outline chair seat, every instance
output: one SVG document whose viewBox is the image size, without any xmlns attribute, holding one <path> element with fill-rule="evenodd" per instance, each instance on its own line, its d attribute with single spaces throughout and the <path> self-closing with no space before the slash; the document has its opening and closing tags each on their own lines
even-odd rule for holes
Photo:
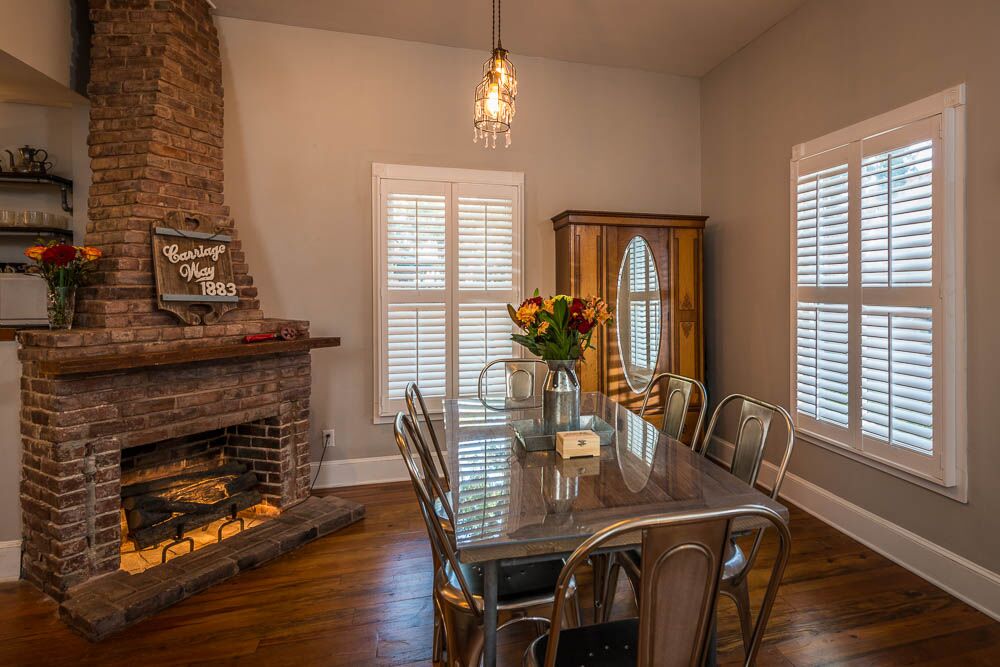
<svg viewBox="0 0 1000 667">
<path fill-rule="evenodd" d="M 577 628 L 564 629 L 560 632 L 557 657 L 555 664 L 560 667 L 634 667 L 637 663 L 637 651 L 639 619 L 631 618 Z M 527 666 L 532 667 L 539 667 L 543 665 L 549 636 L 546 634 L 539 637 L 529 646 L 527 654 Z"/>
<path fill-rule="evenodd" d="M 500 568 L 498 575 L 498 604 L 500 608 L 522 607 L 545 603 L 552 600 L 557 580 L 564 564 L 560 558 L 535 563 L 506 565 Z M 481 603 L 484 590 L 483 567 L 477 564 L 461 564 L 462 572 L 477 602 Z M 445 574 L 448 578 L 448 585 L 457 591 L 459 584 L 449 564 L 445 569 Z"/>
</svg>

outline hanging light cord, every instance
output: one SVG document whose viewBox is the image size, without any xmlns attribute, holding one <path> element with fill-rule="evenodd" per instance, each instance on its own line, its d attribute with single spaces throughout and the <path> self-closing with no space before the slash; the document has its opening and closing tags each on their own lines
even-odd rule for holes
<svg viewBox="0 0 1000 667">
<path fill-rule="evenodd" d="M 497 48 L 502 48 L 502 38 L 501 34 L 502 20 L 502 9 L 501 4 L 502 0 L 496 0 L 497 4 Z"/>
<path fill-rule="evenodd" d="M 495 48 L 496 44 L 496 26 L 497 20 L 496 13 L 496 0 L 491 0 L 492 19 L 491 28 L 491 50 Z"/>
</svg>

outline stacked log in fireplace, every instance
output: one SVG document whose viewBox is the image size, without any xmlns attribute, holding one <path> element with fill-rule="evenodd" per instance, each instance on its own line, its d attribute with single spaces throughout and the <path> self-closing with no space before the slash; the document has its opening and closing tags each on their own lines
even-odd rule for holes
<svg viewBox="0 0 1000 667">
<path fill-rule="evenodd" d="M 259 480 L 256 474 L 240 462 L 227 463 L 191 468 L 172 474 L 122 486 L 122 503 L 130 537 L 141 550 L 169 539 L 180 538 L 187 532 L 227 516 L 235 519 L 236 513 L 261 502 L 261 495 L 256 489 Z"/>
</svg>

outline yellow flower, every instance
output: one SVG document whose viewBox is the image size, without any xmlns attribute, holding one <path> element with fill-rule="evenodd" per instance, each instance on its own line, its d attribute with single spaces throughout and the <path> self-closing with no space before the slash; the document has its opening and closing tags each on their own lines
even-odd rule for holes
<svg viewBox="0 0 1000 667">
<path fill-rule="evenodd" d="M 550 314 L 554 313 L 554 305 L 555 301 L 554 297 L 549 299 L 546 299 L 543 303 L 542 309 L 546 312 Z"/>
<path fill-rule="evenodd" d="M 25 249 L 24 254 L 30 259 L 36 261 L 40 261 L 43 254 L 47 247 L 44 246 L 36 245 Z"/>
<path fill-rule="evenodd" d="M 528 302 L 520 307 L 517 312 L 517 320 L 526 326 L 530 326 L 535 320 L 535 318 L 539 309 L 535 303 Z"/>
<path fill-rule="evenodd" d="M 550 326 L 550 324 L 548 321 L 544 321 L 539 324 L 538 329 L 538 335 L 542 335 L 546 333 Z"/>
<path fill-rule="evenodd" d="M 102 256 L 102 251 L 95 247 L 89 246 L 86 246 L 78 248 L 85 261 L 94 261 L 98 259 Z"/>
</svg>

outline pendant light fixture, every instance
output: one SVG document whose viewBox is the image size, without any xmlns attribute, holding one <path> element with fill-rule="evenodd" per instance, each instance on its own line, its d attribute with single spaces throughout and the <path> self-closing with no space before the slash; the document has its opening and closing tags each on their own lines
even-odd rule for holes
<svg viewBox="0 0 1000 667">
<path fill-rule="evenodd" d="M 484 140 L 484 147 L 491 146 L 496 148 L 496 137 L 500 134 L 505 134 L 505 147 L 509 147 L 511 143 L 510 125 L 515 114 L 515 100 L 517 92 L 516 70 L 508 57 L 508 51 L 503 48 L 501 39 L 500 0 L 492 0 L 493 20 L 491 36 L 491 57 L 483 65 L 483 77 L 476 89 L 474 119 L 474 141 Z"/>
</svg>

